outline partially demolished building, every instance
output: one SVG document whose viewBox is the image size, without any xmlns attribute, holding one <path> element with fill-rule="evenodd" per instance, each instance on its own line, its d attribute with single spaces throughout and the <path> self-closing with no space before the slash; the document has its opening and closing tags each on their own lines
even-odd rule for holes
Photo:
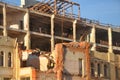
<svg viewBox="0 0 120 80">
<path fill-rule="evenodd" d="M 69 0 L 42 0 L 38 1 L 32 0 L 21 0 L 21 7 L 11 5 L 1 2 L 0 3 L 0 59 L 0 80 L 120 80 L 120 75 L 119 77 L 120 71 L 120 28 L 109 25 L 102 24 L 97 21 L 86 19 L 80 17 L 80 4 L 76 3 Z"/>
</svg>

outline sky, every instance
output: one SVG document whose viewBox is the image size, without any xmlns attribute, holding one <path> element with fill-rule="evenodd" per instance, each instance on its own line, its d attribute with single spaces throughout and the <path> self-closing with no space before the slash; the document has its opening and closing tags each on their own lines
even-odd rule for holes
<svg viewBox="0 0 120 80">
<path fill-rule="evenodd" d="M 101 23 L 110 24 L 118 26 L 120 26 L 120 0 L 71 0 L 71 1 L 79 3 L 80 5 L 81 12 L 79 13 L 81 13 L 81 17 L 90 19 L 95 20 L 97 20 L 101 22 Z M 9 2 L 14 2 L 14 3 L 19 5 L 20 4 L 20 0 L 11 0 L 13 1 L 9 0 L 5 0 Z"/>
<path fill-rule="evenodd" d="M 118 26 L 120 26 L 120 0 L 74 0 L 74 1 L 79 3 L 80 5 L 81 13 L 81 17 L 98 20 L 102 23 L 111 24 Z"/>
</svg>

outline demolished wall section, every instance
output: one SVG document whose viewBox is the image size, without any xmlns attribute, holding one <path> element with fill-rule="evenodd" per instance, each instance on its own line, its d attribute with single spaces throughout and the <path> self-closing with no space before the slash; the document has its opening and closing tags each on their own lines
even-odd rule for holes
<svg viewBox="0 0 120 80">
<path fill-rule="evenodd" d="M 74 43 L 73 41 L 72 43 L 68 43 L 58 44 L 55 46 L 56 57 L 55 62 L 56 63 L 54 68 L 54 72 L 56 72 L 57 78 L 57 80 L 64 80 L 62 79 L 63 77 L 64 63 L 64 59 L 65 61 L 64 56 L 65 56 L 64 53 L 65 55 L 64 48 L 66 47 L 70 49 L 70 51 L 77 52 L 83 52 L 81 53 L 85 54 L 85 58 L 86 64 L 85 62 L 86 70 L 86 76 L 84 77 L 86 80 L 90 80 L 90 57 L 89 53 L 90 49 L 90 44 L 86 42 L 82 42 L 78 43 L 76 42 Z"/>
</svg>

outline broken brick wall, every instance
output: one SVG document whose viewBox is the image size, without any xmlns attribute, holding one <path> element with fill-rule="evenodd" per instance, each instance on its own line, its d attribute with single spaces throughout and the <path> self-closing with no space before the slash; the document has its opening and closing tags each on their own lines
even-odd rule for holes
<svg viewBox="0 0 120 80">
<path fill-rule="evenodd" d="M 77 64 L 78 61 L 73 61 L 76 60 L 71 58 L 75 58 L 77 59 L 82 58 L 81 55 L 78 55 L 80 56 L 78 57 L 77 55 L 75 56 L 72 55 L 78 53 L 76 54 L 85 54 L 83 55 L 82 56 L 84 56 L 83 61 L 84 59 L 84 64 L 82 65 L 85 65 L 84 69 L 85 67 L 85 72 L 86 72 L 85 76 L 84 76 L 86 80 L 90 80 L 90 57 L 89 52 L 90 44 L 86 42 L 82 42 L 78 43 L 77 42 L 73 42 L 71 43 L 67 43 L 57 44 L 55 48 L 56 56 L 55 62 L 56 64 L 54 68 L 54 72 L 56 72 L 57 76 L 57 80 L 62 80 L 64 71 L 66 73 L 67 71 L 64 70 L 67 69 L 70 67 L 71 67 L 71 70 L 70 68 L 68 73 L 71 75 L 73 73 L 74 75 L 78 75 L 79 71 L 79 64 Z M 76 72 L 74 68 L 72 69 L 72 65 L 76 65 L 73 63 L 73 64 L 68 66 L 68 68 L 65 68 L 65 65 L 67 65 L 67 63 L 71 63 L 71 61 L 77 62 L 76 63 L 77 68 Z M 68 52 L 66 52 L 65 48 L 68 48 L 69 49 Z M 67 59 L 68 58 L 68 62 L 65 62 Z M 71 57 L 68 57 L 70 56 L 71 54 Z M 65 54 L 68 54 L 68 56 L 67 55 Z"/>
</svg>

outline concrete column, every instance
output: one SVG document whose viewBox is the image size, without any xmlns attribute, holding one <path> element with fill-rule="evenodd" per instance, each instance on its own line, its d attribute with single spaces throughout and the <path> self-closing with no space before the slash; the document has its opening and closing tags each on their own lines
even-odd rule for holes
<svg viewBox="0 0 120 80">
<path fill-rule="evenodd" d="M 52 15 L 51 18 L 51 53 L 53 51 L 55 46 L 54 35 L 54 17 L 56 16 Z"/>
<path fill-rule="evenodd" d="M 14 58 L 13 56 L 14 60 L 14 64 L 13 71 L 13 76 L 14 80 L 20 80 L 20 62 L 19 53 L 18 55 L 19 52 L 18 45 L 17 43 L 15 50 L 16 50 L 14 54 Z"/>
<path fill-rule="evenodd" d="M 4 29 L 3 32 L 3 36 L 7 36 L 7 17 L 6 8 L 6 4 L 4 4 L 3 7 L 3 25 Z"/>
<path fill-rule="evenodd" d="M 5 63 L 4 63 L 6 68 L 7 66 L 8 68 L 8 52 L 6 50 L 4 56 L 5 54 Z"/>
<path fill-rule="evenodd" d="M 20 0 L 21 2 L 20 6 L 23 7 L 27 7 L 32 5 L 38 2 L 35 0 Z"/>
<path fill-rule="evenodd" d="M 85 75 L 85 63 L 83 59 L 82 60 L 82 76 L 84 79 Z"/>
<path fill-rule="evenodd" d="M 6 55 L 4 51 L 3 56 L 3 67 L 6 67 Z"/>
<path fill-rule="evenodd" d="M 108 51 L 111 53 L 113 53 L 112 42 L 112 29 L 110 28 L 108 28 L 108 37 L 109 47 Z"/>
<path fill-rule="evenodd" d="M 80 6 L 78 6 L 78 19 L 80 19 Z"/>
<path fill-rule="evenodd" d="M 88 33 L 86 41 L 89 42 L 90 40 L 90 35 Z"/>
<path fill-rule="evenodd" d="M 92 46 L 91 50 L 96 51 L 96 30 L 95 25 L 93 25 L 90 36 L 90 42 L 93 43 L 93 48 Z"/>
<path fill-rule="evenodd" d="M 76 42 L 76 26 L 77 20 L 74 20 L 73 25 L 73 41 Z"/>
<path fill-rule="evenodd" d="M 24 31 L 25 29 L 27 33 L 26 34 L 24 40 L 24 46 L 26 46 L 26 49 L 30 49 L 31 47 L 31 40 L 30 31 L 29 26 L 30 28 L 29 23 L 29 10 L 27 10 L 24 16 Z"/>
<path fill-rule="evenodd" d="M 112 80 L 116 80 L 115 66 L 115 62 L 114 64 L 115 60 L 115 56 L 113 52 L 112 43 L 112 28 L 108 28 L 108 40 L 109 44 L 108 55 L 108 61 L 110 64 L 110 79 Z"/>
<path fill-rule="evenodd" d="M 104 63 L 101 63 L 101 68 L 100 71 L 101 69 L 100 77 L 104 77 Z"/>
<path fill-rule="evenodd" d="M 54 0 L 54 13 L 56 16 L 57 12 L 57 0 Z"/>
<path fill-rule="evenodd" d="M 98 63 L 96 62 L 94 63 L 95 67 L 94 66 L 95 73 L 95 77 L 98 77 Z"/>
</svg>

